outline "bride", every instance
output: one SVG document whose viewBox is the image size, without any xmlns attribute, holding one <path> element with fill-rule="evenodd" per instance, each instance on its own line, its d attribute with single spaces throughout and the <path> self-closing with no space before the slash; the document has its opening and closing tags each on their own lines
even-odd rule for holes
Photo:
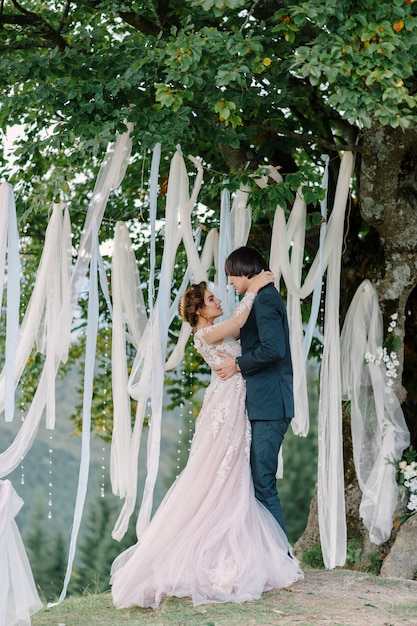
<svg viewBox="0 0 417 626">
<path fill-rule="evenodd" d="M 286 587 L 304 577 L 298 562 L 291 554 L 287 538 L 270 512 L 255 498 L 250 469 L 249 456 L 251 432 L 245 406 L 245 382 L 240 373 L 224 381 L 214 374 L 206 392 L 198 419 L 187 465 L 170 488 L 143 535 L 136 544 L 118 556 L 113 563 L 111 573 L 112 597 L 116 608 L 136 606 L 157 608 L 165 596 L 190 597 L 194 605 L 216 602 L 242 602 L 258 599 L 264 591 Z M 239 332 L 250 312 L 258 290 L 274 280 L 273 274 L 265 271 L 257 276 L 231 318 L 217 325 L 213 323 L 223 313 L 220 300 L 211 293 L 204 282 L 191 286 L 180 299 L 179 310 L 181 317 L 193 326 L 195 347 L 212 369 L 219 364 L 218 350 L 236 356 L 240 356 Z"/>
</svg>

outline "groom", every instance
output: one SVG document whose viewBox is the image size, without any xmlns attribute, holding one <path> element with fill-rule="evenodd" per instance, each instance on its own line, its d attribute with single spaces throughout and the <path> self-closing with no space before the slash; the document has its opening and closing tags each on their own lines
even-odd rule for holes
<svg viewBox="0 0 417 626">
<path fill-rule="evenodd" d="M 250 462 L 256 497 L 273 515 L 286 534 L 286 529 L 276 485 L 278 454 L 290 422 L 294 415 L 293 374 L 289 340 L 289 333 L 286 309 L 283 300 L 272 283 L 260 290 L 255 300 L 252 311 L 240 332 L 242 355 L 236 359 L 224 353 L 219 353 L 223 358 L 222 364 L 214 370 L 225 380 L 240 371 L 246 381 L 246 404 L 252 431 Z M 230 283 L 239 294 L 245 294 L 255 276 L 269 267 L 257 250 L 249 247 L 241 247 L 230 254 L 226 261 L 225 268 Z"/>
</svg>

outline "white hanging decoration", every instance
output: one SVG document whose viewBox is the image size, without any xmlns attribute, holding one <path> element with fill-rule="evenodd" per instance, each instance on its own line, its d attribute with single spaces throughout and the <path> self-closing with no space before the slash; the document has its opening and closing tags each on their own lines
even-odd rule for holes
<svg viewBox="0 0 417 626">
<path fill-rule="evenodd" d="M 301 276 L 303 263 L 306 220 L 306 206 L 300 189 L 297 193 L 295 202 L 287 223 L 286 224 L 284 210 L 278 206 L 275 213 L 271 242 L 270 259 L 271 270 L 276 274 L 278 285 L 282 274 L 287 290 L 287 305 L 289 320 L 291 351 L 293 360 L 294 378 L 295 415 L 291 424 L 293 432 L 300 436 L 307 436 L 309 429 L 309 416 L 307 386 L 306 361 L 312 333 L 317 319 L 316 304 L 312 308 L 311 318 L 303 341 L 303 332 L 300 305 L 301 300 L 309 296 L 314 288 L 316 299 L 319 286 L 321 291 L 322 276 L 327 266 L 323 260 L 325 241 L 324 236 L 325 230 L 321 229 L 320 236 L 319 249 L 303 285 L 301 287 Z M 326 166 L 322 184 L 327 189 L 327 167 Z M 328 240 L 327 247 L 333 244 L 333 240 Z M 344 213 L 344 205 L 340 208 Z"/>
<path fill-rule="evenodd" d="M 7 249 L 7 285 L 6 329 L 5 374 L 5 421 L 12 422 L 14 415 L 15 391 L 15 373 L 19 326 L 20 288 L 19 236 L 18 236 L 16 211 L 13 188 L 5 182 L 0 185 L 0 275 L 0 317 L 4 284 L 6 251 Z"/>
<path fill-rule="evenodd" d="M 50 350 L 50 361 L 45 362 L 34 398 L 23 423 L 14 440 L 7 450 L 0 454 L 0 476 L 5 476 L 15 469 L 30 448 L 36 435 L 43 409 L 47 401 L 48 391 L 54 385 L 56 370 L 51 373 L 50 366 L 51 360 L 57 368 L 61 342 L 58 338 L 57 327 L 57 321 L 53 326 L 49 343 L 45 340 L 46 333 L 45 326 L 45 309 L 48 298 L 48 277 L 53 276 L 56 281 L 53 291 L 58 294 L 68 293 L 68 287 L 61 284 L 65 271 L 60 271 L 61 265 L 54 256 L 54 251 L 58 249 L 62 250 L 64 224 L 68 226 L 68 221 L 62 219 L 62 207 L 56 204 L 46 231 L 45 243 L 39 266 L 33 291 L 20 328 L 16 353 L 14 386 L 17 386 L 21 377 L 35 342 L 40 350 Z M 0 411 L 5 407 L 5 369 L 0 373 Z M 57 271 L 51 273 L 51 269 L 53 261 L 57 261 Z M 65 336 L 65 328 L 61 326 L 61 337 Z M 59 306 L 54 315 L 59 316 Z M 54 426 L 49 421 L 47 426 Z"/>
<path fill-rule="evenodd" d="M 313 294 L 310 316 L 307 327 L 305 331 L 303 344 L 305 360 L 307 361 L 314 333 L 316 329 L 322 291 L 323 261 L 323 251 L 326 232 L 327 220 L 327 206 L 328 184 L 328 171 L 330 158 L 325 153 L 320 156 L 325 162 L 325 168 L 321 186 L 325 191 L 325 195 L 320 204 L 321 216 L 322 219 L 320 227 L 319 240 L 319 249 L 318 254 L 319 258 L 319 262 Z"/>
<path fill-rule="evenodd" d="M 95 356 L 99 319 L 98 280 L 98 239 L 92 251 L 90 266 L 89 286 L 88 315 L 86 334 L 85 362 L 83 388 L 82 432 L 81 439 L 81 457 L 78 484 L 70 542 L 67 567 L 62 590 L 57 603 L 51 603 L 47 606 L 54 606 L 60 603 L 65 599 L 73 567 L 78 536 L 86 498 L 90 463 L 91 415 L 95 362 Z"/>
<path fill-rule="evenodd" d="M 71 306 L 61 312 L 69 327 L 86 273 L 90 265 L 91 290 L 89 296 L 83 407 L 83 418 L 80 466 L 73 525 L 71 535 L 67 568 L 63 587 L 57 605 L 65 599 L 72 569 L 81 520 L 84 508 L 89 474 L 91 409 L 95 359 L 95 349 L 99 320 L 97 282 L 97 272 L 99 268 L 101 284 L 106 301 L 110 301 L 98 247 L 98 232 L 110 192 L 121 184 L 129 159 L 131 148 L 130 132 L 134 126 L 128 123 L 128 131 L 122 135 L 118 135 L 115 142 L 109 145 L 106 155 L 101 166 L 87 214 L 79 252 L 72 277 L 70 294 L 71 298 Z M 61 350 L 67 350 L 69 338 L 64 335 L 64 339 L 60 345 Z"/>
<path fill-rule="evenodd" d="M 136 418 L 131 440 L 130 456 L 126 457 L 123 471 L 129 480 L 128 492 L 121 512 L 112 533 L 114 539 L 119 539 L 125 534 L 130 516 L 133 511 L 137 487 L 137 466 L 140 440 L 147 403 L 149 396 L 151 400 L 151 416 L 148 434 L 147 449 L 147 475 L 137 525 L 137 535 L 140 536 L 149 523 L 152 508 L 154 488 L 159 464 L 162 410 L 163 383 L 166 354 L 166 348 L 171 309 L 171 285 L 176 252 L 182 238 L 192 258 L 190 262 L 190 272 L 196 280 L 201 274 L 201 268 L 193 253 L 194 244 L 191 232 L 190 215 L 196 201 L 202 181 L 203 171 L 201 162 L 191 157 L 197 168 L 197 174 L 192 194 L 188 196 L 188 176 L 182 154 L 177 150 L 171 162 L 166 203 L 166 215 L 164 233 L 164 248 L 160 275 L 157 301 L 154 310 L 154 317 L 145 329 L 132 369 L 128 385 L 129 394 L 137 401 Z"/>
<path fill-rule="evenodd" d="M 301 436 L 307 436 L 309 428 L 309 419 L 306 370 L 302 343 L 303 339 L 302 321 L 300 303 L 303 294 L 301 290 L 301 276 L 304 252 L 306 205 L 303 199 L 301 191 L 297 191 L 296 200 L 286 225 L 283 208 L 278 207 L 275 214 L 271 244 L 270 266 L 277 278 L 278 285 L 281 272 L 287 287 L 287 306 L 290 335 L 290 343 L 293 362 L 295 414 L 291 424 L 294 433 Z M 291 249 L 291 257 L 288 255 Z"/>
<path fill-rule="evenodd" d="M 248 199 L 249 189 L 248 185 L 242 185 L 235 193 L 232 202 L 232 206 L 230 215 L 231 225 L 231 247 L 232 251 L 242 246 L 246 245 L 249 236 L 252 220 L 252 211 L 250 207 L 247 203 Z"/>
<path fill-rule="evenodd" d="M 190 324 L 187 322 L 183 322 L 181 328 L 179 336 L 174 348 L 168 358 L 165 365 L 165 370 L 167 371 L 174 368 L 180 363 L 184 356 L 185 348 L 192 331 Z M 206 275 L 213 261 L 214 255 L 219 246 L 219 235 L 216 229 L 211 229 L 208 233 L 201 253 L 200 260 L 201 266 Z M 189 267 L 187 269 L 175 299 L 171 307 L 170 322 L 176 316 L 178 316 L 178 303 L 181 296 L 187 288 L 189 281 Z M 198 248 L 199 244 L 199 236 L 201 231 L 198 231 L 196 236 L 195 247 Z"/>
<path fill-rule="evenodd" d="M 132 430 L 131 425 L 131 414 L 130 397 L 128 391 L 128 365 L 126 361 L 126 342 L 128 338 L 137 351 L 142 335 L 147 323 L 147 317 L 135 257 L 127 227 L 123 222 L 117 222 L 115 232 L 112 271 L 113 314 L 112 327 L 112 365 L 113 415 L 113 430 L 111 446 L 111 460 L 110 473 L 113 492 L 121 497 L 126 497 L 129 492 L 130 477 L 128 472 L 124 472 L 125 460 L 129 456 Z M 127 323 L 128 333 L 125 327 Z"/>
<path fill-rule="evenodd" d="M 332 215 L 332 230 L 330 224 L 325 235 L 334 234 L 333 253 L 328 263 L 327 272 L 324 337 L 324 344 L 320 376 L 319 420 L 318 473 L 318 506 L 320 535 L 324 564 L 329 569 L 346 564 L 346 525 L 344 484 L 341 396 L 340 352 L 339 306 L 340 302 L 340 273 L 343 236 L 344 217 L 353 166 L 353 155 L 347 151 L 343 157 L 340 167 Z"/>
<path fill-rule="evenodd" d="M 235 301 L 234 294 L 234 290 L 228 288 L 228 284 L 227 277 L 224 270 L 226 259 L 233 249 L 232 244 L 231 221 L 230 196 L 229 190 L 225 188 L 221 192 L 220 215 L 219 248 L 218 246 L 218 262 L 219 268 L 216 275 L 217 281 L 218 291 L 217 295 L 220 299 L 222 303 L 223 314 L 219 321 L 223 321 L 223 319 L 227 319 L 233 314 Z"/>
<path fill-rule="evenodd" d="M 9 480 L 0 481 L 0 618 L 0 625 L 5 626 L 20 624 L 24 626 L 30 626 L 31 622 L 30 616 L 42 608 L 42 603 L 39 597 L 33 577 L 29 561 L 19 531 L 15 518 L 23 505 L 23 501 L 14 490 Z"/>
<path fill-rule="evenodd" d="M 54 375 L 56 375 L 60 358 L 63 362 L 67 359 L 71 325 L 90 260 L 93 246 L 95 242 L 110 192 L 120 184 L 127 166 L 131 148 L 130 131 L 133 125 L 129 125 L 129 131 L 117 137 L 115 143 L 110 145 L 99 173 L 87 214 L 78 256 L 69 285 L 57 286 L 57 293 L 68 294 L 68 298 L 63 296 L 63 304 L 58 312 L 60 323 L 51 346 L 54 356 Z M 48 264 L 52 257 L 55 246 L 53 233 L 60 232 L 55 227 L 58 221 L 63 222 L 58 210 L 54 211 L 47 229 L 44 248 L 33 292 L 20 329 L 15 366 L 15 386 L 19 381 L 41 326 L 47 290 Z M 45 362 L 34 397 L 26 417 L 17 435 L 9 448 L 0 454 L 0 476 L 6 476 L 14 470 L 24 457 L 35 439 L 41 416 L 47 402 L 48 393 L 51 388 L 50 380 L 51 368 Z M 0 411 L 4 410 L 5 396 L 4 369 L 0 375 Z M 70 239 L 67 234 L 62 240 L 64 247 L 64 256 Z M 70 218 L 64 218 L 64 229 Z M 60 275 L 61 279 L 67 273 L 63 271 Z"/>
<path fill-rule="evenodd" d="M 327 269 L 326 319 L 321 377 L 319 409 L 318 499 L 320 534 L 325 565 L 330 569 L 345 562 L 346 548 L 346 530 L 342 452 L 339 325 L 338 320 L 340 293 L 340 266 L 344 219 L 353 165 L 353 154 L 347 151 L 342 158 L 333 209 L 319 250 L 311 266 L 303 285 L 300 285 L 300 254 L 305 228 L 305 207 L 300 195 L 294 204 L 293 213 L 286 224 L 283 208 L 276 207 L 271 245 L 271 268 L 278 278 L 282 275 L 287 288 L 291 315 L 289 315 L 291 345 L 294 370 L 295 406 L 295 417 L 291 422 L 295 433 L 305 436 L 308 431 L 308 406 L 305 365 L 305 357 L 302 338 L 301 316 L 296 312 L 297 301 L 305 298 L 313 291 L 321 273 Z M 295 247 L 295 262 L 290 261 L 288 252 L 293 242 Z"/>
<path fill-rule="evenodd" d="M 399 460 L 410 442 L 410 436 L 399 401 L 395 393 L 387 382 L 389 378 L 383 350 L 383 329 L 382 316 L 375 288 L 369 280 L 365 280 L 358 288 L 347 312 L 341 335 L 342 391 L 344 398 L 350 401 L 351 426 L 354 464 L 362 496 L 359 512 L 368 531 L 370 540 L 378 546 L 388 540 L 391 534 L 394 514 L 397 505 L 398 487 L 395 478 L 395 466 L 388 461 Z M 390 354 L 386 359 L 396 359 L 396 354 Z"/>
<path fill-rule="evenodd" d="M 50 221 L 51 235 L 51 244 L 48 248 L 48 253 L 45 259 L 45 295 L 43 317 L 37 333 L 37 347 L 39 352 L 45 354 L 45 362 L 44 366 L 47 377 L 46 424 L 47 429 L 53 429 L 55 425 L 55 382 L 56 372 L 60 361 L 66 360 L 67 356 L 66 350 L 61 351 L 61 344 L 62 336 L 66 334 L 62 327 L 61 311 L 68 310 L 70 303 L 71 249 L 70 245 L 71 237 L 71 229 L 67 207 L 62 204 L 54 204 L 53 209 L 56 217 Z M 63 219 L 63 211 L 66 217 Z"/>
</svg>

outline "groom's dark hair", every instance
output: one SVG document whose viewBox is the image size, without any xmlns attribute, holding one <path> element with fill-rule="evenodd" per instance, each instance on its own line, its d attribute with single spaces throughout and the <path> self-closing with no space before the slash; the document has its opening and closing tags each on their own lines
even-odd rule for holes
<svg viewBox="0 0 417 626">
<path fill-rule="evenodd" d="M 244 276 L 251 278 L 259 273 L 263 270 L 269 270 L 268 266 L 262 255 L 255 249 L 250 247 L 242 246 L 231 253 L 226 260 L 225 265 L 225 271 L 228 276 Z"/>
</svg>

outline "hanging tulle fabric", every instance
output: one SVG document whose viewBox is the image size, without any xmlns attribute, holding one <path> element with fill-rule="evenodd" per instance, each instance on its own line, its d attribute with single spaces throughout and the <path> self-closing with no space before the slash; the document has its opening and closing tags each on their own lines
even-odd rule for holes
<svg viewBox="0 0 417 626">
<path fill-rule="evenodd" d="M 38 595 L 27 555 L 15 519 L 23 504 L 23 500 L 18 496 L 9 480 L 0 481 L 0 618 L 0 626 L 31 626 L 31 616 L 43 607 Z"/>
<path fill-rule="evenodd" d="M 190 324 L 183 322 L 178 339 L 174 348 L 168 358 L 165 365 L 165 370 L 167 371 L 176 367 L 183 359 L 186 346 L 192 330 Z M 219 247 L 219 232 L 215 229 L 211 229 L 207 234 L 200 257 L 200 263 L 207 276 L 207 274 L 212 264 L 215 252 Z M 172 316 L 177 315 L 179 299 L 189 284 L 189 270 L 187 270 L 171 308 Z M 197 231 L 195 244 L 198 249 L 200 237 L 200 231 Z"/>
<path fill-rule="evenodd" d="M 325 191 L 324 197 L 320 204 L 321 217 L 321 221 L 319 237 L 319 246 L 318 257 L 319 261 L 313 293 L 310 315 L 306 330 L 304 336 L 303 347 L 305 360 L 307 361 L 312 341 L 313 336 L 317 329 L 317 323 L 321 297 L 322 291 L 323 261 L 323 252 L 326 233 L 327 221 L 327 206 L 328 184 L 328 169 L 330 160 L 328 155 L 322 153 L 321 157 L 325 162 L 325 168 L 321 186 Z"/>
<path fill-rule="evenodd" d="M 55 378 L 60 361 L 65 362 L 67 358 L 67 339 L 70 333 L 70 327 L 63 328 L 60 313 L 69 309 L 70 303 L 71 251 L 71 227 L 67 205 L 59 204 L 52 207 L 56 217 L 51 220 L 49 227 L 54 231 L 51 235 L 52 245 L 48 247 L 44 265 L 45 275 L 45 298 L 41 321 L 38 328 L 36 345 L 38 352 L 45 354 L 45 362 L 44 366 L 47 380 L 46 415 L 46 427 L 52 430 L 55 426 Z"/>
<path fill-rule="evenodd" d="M 35 395 L 27 415 L 14 440 L 7 450 L 0 454 L 0 476 L 6 476 L 21 462 L 34 440 L 45 404 L 54 397 L 55 369 L 62 355 L 60 338 L 65 336 L 65 329 L 62 325 L 60 337 L 58 332 L 60 306 L 68 291 L 69 272 L 68 267 L 68 258 L 62 253 L 64 240 L 68 238 L 66 231 L 69 227 L 69 218 L 63 218 L 61 205 L 55 205 L 52 216 L 47 228 L 44 248 L 41 258 L 34 287 L 19 333 L 15 364 L 15 375 L 14 386 L 18 384 L 35 342 L 39 350 L 48 354 Z M 5 369 L 0 375 L 0 409 L 3 409 L 5 400 Z M 54 427 L 54 407 L 49 408 L 47 427 Z M 48 344 L 46 340 L 46 332 L 50 332 Z M 61 250 L 61 255 L 57 258 L 56 251 Z M 66 276 L 67 284 L 63 285 Z"/>
<path fill-rule="evenodd" d="M 225 263 L 226 259 L 233 249 L 232 244 L 231 219 L 230 198 L 230 193 L 228 189 L 223 189 L 221 193 L 220 214 L 220 224 L 218 254 L 218 265 L 220 269 L 217 273 L 217 287 L 218 291 L 217 295 L 222 302 L 222 306 L 224 313 L 219 321 L 229 318 L 233 314 L 234 308 L 234 295 L 232 291 L 228 289 L 228 284 L 227 277 L 224 271 Z"/>
<path fill-rule="evenodd" d="M 46 359 L 34 397 L 22 426 L 9 448 L 0 454 L 0 476 L 6 476 L 14 470 L 30 448 L 36 435 L 41 416 L 48 399 L 53 400 L 53 379 L 56 375 L 60 360 L 65 361 L 67 357 L 71 324 L 89 264 L 93 244 L 96 238 L 110 192 L 120 184 L 127 166 L 131 148 L 130 131 L 133 126 L 129 126 L 129 131 L 123 135 L 119 135 L 115 143 L 110 145 L 99 173 L 87 214 L 78 256 L 69 284 L 64 284 L 69 274 L 68 264 L 70 244 L 70 234 L 69 217 L 67 213 L 62 218 L 62 205 L 54 205 L 53 213 L 47 229 L 44 248 L 34 288 L 20 329 L 15 364 L 15 386 L 19 381 L 35 341 L 41 349 L 51 350 L 49 359 Z M 46 334 L 40 329 L 44 328 L 47 293 L 60 294 L 61 306 L 55 309 L 56 321 L 51 325 L 52 337 L 47 348 L 44 339 Z M 4 410 L 5 394 L 5 370 L 0 373 L 0 411 Z M 53 263 L 58 264 L 59 269 L 53 274 L 58 282 L 53 288 L 47 286 Z M 50 411 L 47 425 L 53 428 L 54 418 Z M 52 306 L 48 310 L 52 314 Z"/>
<path fill-rule="evenodd" d="M 306 206 L 300 189 L 297 193 L 293 208 L 286 224 L 284 210 L 278 206 L 275 214 L 271 241 L 270 262 L 271 268 L 277 276 L 277 284 L 279 284 L 281 273 L 287 288 L 287 307 L 289 320 L 291 348 L 294 370 L 295 417 L 292 421 L 292 428 L 294 433 L 301 436 L 307 436 L 309 429 L 309 415 L 307 389 L 306 364 L 312 333 L 316 323 L 318 306 L 317 299 L 321 290 L 322 276 L 326 268 L 323 262 L 323 255 L 325 244 L 323 224 L 320 233 L 319 249 L 302 287 L 301 276 L 303 265 L 306 222 Z M 304 336 L 303 331 L 300 303 L 302 299 L 307 298 L 314 289 L 312 313 Z M 322 185 L 327 191 L 328 167 L 328 161 L 324 173 Z M 325 247 L 329 248 L 335 240 L 328 241 Z M 322 212 L 326 213 L 323 203 Z M 344 205 L 340 208 L 344 212 Z"/>
<path fill-rule="evenodd" d="M 232 204 L 230 208 L 230 194 L 227 189 L 223 189 L 221 194 L 220 217 L 220 232 L 214 229 L 210 230 L 207 235 L 201 255 L 201 266 L 205 277 L 213 261 L 216 271 L 213 288 L 222 302 L 225 318 L 233 314 L 235 306 L 235 294 L 233 289 L 228 289 L 226 276 L 224 272 L 225 260 L 231 251 L 241 246 L 246 245 L 251 225 L 251 209 L 247 204 L 249 188 L 242 186 L 233 196 Z M 184 322 L 181 329 L 178 341 L 166 364 L 167 371 L 176 366 L 184 356 L 184 349 L 191 332 L 191 328 L 188 323 Z M 189 281 L 185 280 L 178 293 L 179 298 L 187 286 Z"/>
<path fill-rule="evenodd" d="M 397 504 L 398 488 L 395 478 L 395 468 L 391 461 L 400 459 L 403 451 L 409 444 L 410 438 L 401 407 L 395 393 L 387 383 L 387 369 L 382 355 L 383 331 L 382 316 L 376 291 L 369 280 L 365 280 L 359 287 L 347 312 L 341 336 L 342 387 L 343 397 L 350 402 L 353 455 L 356 473 L 362 493 L 362 498 L 359 512 L 369 533 L 370 540 L 378 545 L 388 540 L 391 534 L 394 512 Z"/>
<path fill-rule="evenodd" d="M 128 472 L 123 471 L 124 460 L 129 453 L 131 434 L 131 414 L 130 397 L 128 393 L 128 365 L 126 361 L 127 339 L 135 349 L 139 349 L 140 342 L 147 323 L 147 316 L 140 284 L 136 261 L 128 230 L 124 222 L 117 222 L 115 232 L 112 272 L 113 317 L 112 322 L 112 365 L 113 415 L 114 423 L 111 446 L 111 462 L 110 473 L 113 490 L 116 494 L 125 497 L 129 492 L 130 477 Z M 124 330 L 126 324 L 128 331 Z"/>
<path fill-rule="evenodd" d="M 306 436 L 309 429 L 309 418 L 305 360 L 300 358 L 303 353 L 303 335 L 300 302 L 302 296 L 301 289 L 301 273 L 303 264 L 306 214 L 306 205 L 300 192 L 298 192 L 287 223 L 286 225 L 284 211 L 278 207 L 275 214 L 271 245 L 270 265 L 272 271 L 276 274 L 278 285 L 281 272 L 287 287 L 287 306 L 290 334 L 291 353 L 293 358 L 295 415 L 292 421 L 292 428 L 295 434 Z"/>
<path fill-rule="evenodd" d="M 287 225 L 283 209 L 278 207 L 275 214 L 271 246 L 271 267 L 278 279 L 281 273 L 287 288 L 287 304 L 289 314 L 291 345 L 294 369 L 295 406 L 294 433 L 306 436 L 309 422 L 303 335 L 299 302 L 311 294 L 322 274 L 327 268 L 326 317 L 320 390 L 319 415 L 318 499 L 320 534 L 325 565 L 329 568 L 344 564 L 346 551 L 346 526 L 344 500 L 341 416 L 340 368 L 339 354 L 340 348 L 338 318 L 340 286 L 340 263 L 344 218 L 353 164 L 353 154 L 347 151 L 342 158 L 333 209 L 322 241 L 322 245 L 311 266 L 303 285 L 301 287 L 301 273 L 305 226 L 305 203 L 298 194 Z M 291 260 L 288 254 L 292 248 Z"/>
<path fill-rule="evenodd" d="M 133 465 L 137 466 L 137 457 L 147 402 L 150 397 L 151 413 L 147 445 L 147 474 L 137 526 L 138 537 L 149 522 L 152 508 L 154 487 L 159 465 L 163 387 L 167 340 L 171 307 L 171 284 L 176 252 L 183 237 L 190 263 L 190 272 L 196 281 L 205 277 L 198 261 L 191 232 L 190 217 L 192 209 L 195 204 L 202 181 L 203 172 L 201 162 L 193 159 L 198 170 L 192 194 L 188 196 L 188 176 L 182 154 L 177 150 L 171 162 L 167 195 L 164 234 L 165 243 L 162 261 L 157 301 L 153 311 L 153 317 L 149 322 L 142 337 L 132 369 L 128 384 L 129 395 L 137 401 L 137 409 L 135 423 L 130 442 L 130 448 L 124 458 L 124 463 L 119 464 L 119 469 L 126 478 L 127 491 L 118 494 L 126 500 L 112 533 L 113 538 L 120 539 L 125 534 L 136 496 L 136 474 L 131 474 Z M 117 483 L 113 490 L 117 492 Z"/>
<path fill-rule="evenodd" d="M 118 135 L 116 141 L 109 146 L 98 175 L 87 214 L 79 251 L 70 286 L 70 306 L 65 310 L 61 310 L 63 319 L 70 325 L 86 274 L 90 267 L 90 287 L 86 339 L 86 350 L 84 376 L 83 417 L 80 466 L 76 499 L 66 573 L 58 604 L 65 599 L 71 575 L 81 521 L 85 503 L 88 482 L 90 455 L 91 406 L 92 402 L 96 342 L 99 316 L 97 274 L 99 273 L 104 296 L 109 306 L 110 301 L 98 246 L 98 233 L 110 192 L 121 184 L 127 167 L 131 149 L 130 133 L 133 127 L 129 123 L 127 132 L 122 135 Z M 68 349 L 68 345 L 63 344 L 62 349 Z M 63 338 L 69 340 L 69 334 Z"/>
<path fill-rule="evenodd" d="M 353 153 L 345 153 L 341 163 L 332 214 L 326 233 L 325 248 L 329 237 L 333 236 L 334 240 L 328 257 L 327 268 L 324 337 L 324 344 L 320 374 L 318 470 L 317 493 L 320 535 L 324 564 L 329 569 L 346 564 L 346 519 L 345 510 L 341 396 L 339 311 L 340 299 L 340 272 L 343 237 L 344 217 L 353 166 Z M 320 264 L 319 258 L 316 265 Z"/>
<path fill-rule="evenodd" d="M 252 221 L 252 212 L 250 207 L 247 203 L 248 199 L 249 187 L 243 184 L 235 193 L 232 202 L 232 206 L 230 215 L 231 241 L 232 250 L 240 247 L 246 245 L 248 239 Z"/>
<path fill-rule="evenodd" d="M 98 283 L 98 239 L 92 251 L 90 263 L 88 311 L 83 388 L 82 431 L 81 440 L 81 459 L 79 473 L 78 484 L 70 542 L 67 567 L 62 590 L 57 605 L 65 599 L 73 567 L 77 542 L 87 491 L 90 462 L 91 416 L 95 362 L 95 356 L 99 318 Z M 48 605 L 54 606 L 55 602 Z"/>
<path fill-rule="evenodd" d="M 14 383 L 19 327 L 20 289 L 20 275 L 19 242 L 15 201 L 12 187 L 5 182 L 0 185 L 0 304 L 1 308 L 4 284 L 6 254 L 7 252 L 7 283 L 9 287 L 7 291 L 6 322 L 6 344 L 4 373 L 5 371 L 5 420 L 9 422 L 13 420 L 14 414 L 15 385 Z"/>
<path fill-rule="evenodd" d="M 124 175 L 131 149 L 130 132 L 132 128 L 130 124 L 128 132 L 117 137 L 116 143 L 110 145 L 99 173 L 87 214 L 78 256 L 72 275 L 70 271 L 71 247 L 70 221 L 67 208 L 62 205 L 54 205 L 52 216 L 47 229 L 44 248 L 33 292 L 19 332 L 15 369 L 15 385 L 17 385 L 35 341 L 38 349 L 45 354 L 45 362 L 34 397 L 22 426 L 9 448 L 0 455 L 0 477 L 9 474 L 21 461 L 29 450 L 36 435 L 43 409 L 47 406 L 47 428 L 53 428 L 55 423 L 55 407 L 54 384 L 60 361 L 67 360 L 71 324 L 97 239 L 98 231 L 110 192 L 119 185 Z M 89 466 L 89 449 L 90 427 L 88 419 L 91 408 L 91 394 L 95 355 L 95 350 L 92 346 L 94 331 L 94 317 L 87 322 L 87 339 L 86 372 L 81 459 L 78 487 L 67 572 L 59 602 L 64 599 L 72 568 L 79 527 L 84 506 Z M 3 409 L 5 400 L 4 385 L 4 370 L 0 376 L 0 409 Z M 97 262 L 92 271 L 97 273 Z"/>
</svg>

